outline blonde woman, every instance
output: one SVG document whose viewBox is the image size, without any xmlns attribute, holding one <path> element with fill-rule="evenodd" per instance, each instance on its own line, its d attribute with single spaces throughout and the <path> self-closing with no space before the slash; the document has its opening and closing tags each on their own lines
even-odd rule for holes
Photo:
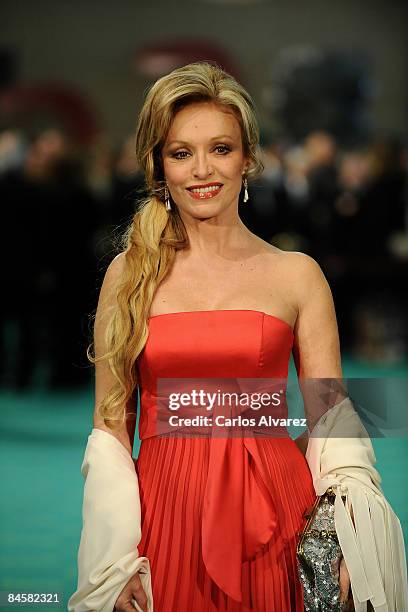
<svg viewBox="0 0 408 612">
<path fill-rule="evenodd" d="M 318 264 L 305 254 L 280 250 L 251 233 L 239 219 L 238 204 L 250 206 L 249 181 L 263 171 L 258 144 L 258 128 L 252 98 L 236 80 L 217 66 L 202 62 L 181 67 L 157 81 L 148 92 L 137 123 L 136 156 L 145 173 L 149 195 L 139 206 L 125 237 L 122 251 L 110 264 L 101 289 L 95 324 L 96 398 L 93 435 L 112 443 L 100 459 L 84 461 L 84 476 L 100 471 L 85 493 L 78 593 L 71 599 L 71 610 L 129 611 L 135 608 L 160 612 L 211 612 L 216 611 L 303 612 L 303 591 L 296 564 L 296 537 L 304 525 L 304 513 L 315 501 L 317 481 L 304 454 L 307 442 L 302 435 L 295 442 L 289 435 L 216 438 L 206 435 L 179 435 L 163 426 L 163 411 L 157 416 L 164 391 L 159 382 L 180 379 L 208 380 L 287 379 L 289 357 L 293 353 L 299 379 L 342 379 L 338 333 L 331 291 Z M 348 609 L 352 596 L 348 564 L 342 558 L 338 571 L 339 597 L 332 609 Z M 137 391 L 140 395 L 140 450 L 137 462 L 132 459 Z M 99 561 L 104 545 L 110 549 L 110 560 Z M 110 474 L 114 460 L 124 468 Z M 120 486 L 127 477 L 130 497 Z M 134 528 L 128 519 L 134 510 Z M 94 510 L 103 498 L 102 509 Z"/>
</svg>

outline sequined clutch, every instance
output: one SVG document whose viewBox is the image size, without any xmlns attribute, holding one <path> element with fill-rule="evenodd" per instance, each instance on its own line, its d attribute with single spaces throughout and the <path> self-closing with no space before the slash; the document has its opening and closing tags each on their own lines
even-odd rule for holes
<svg viewBox="0 0 408 612">
<path fill-rule="evenodd" d="M 316 612 L 343 611 L 348 609 L 348 604 L 340 602 L 339 569 L 342 553 L 336 533 L 334 519 L 334 507 L 335 493 L 331 486 L 322 496 L 318 496 L 311 510 L 306 524 L 299 536 L 297 547 L 297 562 L 299 577 L 303 587 L 305 612 Z"/>
</svg>

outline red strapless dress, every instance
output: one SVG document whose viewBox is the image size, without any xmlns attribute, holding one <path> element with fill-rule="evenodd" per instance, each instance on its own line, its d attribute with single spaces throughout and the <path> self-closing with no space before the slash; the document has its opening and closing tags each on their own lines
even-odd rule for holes
<svg viewBox="0 0 408 612">
<path fill-rule="evenodd" d="M 304 525 L 303 513 L 313 503 L 315 496 L 311 475 L 305 458 L 289 435 L 282 437 L 243 438 L 179 437 L 157 435 L 153 425 L 156 407 L 156 381 L 160 378 L 212 377 L 217 378 L 287 378 L 289 360 L 293 343 L 293 333 L 289 325 L 277 317 L 253 310 L 216 310 L 173 313 L 149 317 L 149 338 L 138 360 L 141 411 L 139 424 L 140 450 L 136 465 L 139 480 L 142 521 L 142 537 L 138 553 L 150 559 L 155 612 L 210 612 L 217 611 L 240 612 L 303 612 L 303 594 L 296 567 L 296 534 Z"/>
</svg>

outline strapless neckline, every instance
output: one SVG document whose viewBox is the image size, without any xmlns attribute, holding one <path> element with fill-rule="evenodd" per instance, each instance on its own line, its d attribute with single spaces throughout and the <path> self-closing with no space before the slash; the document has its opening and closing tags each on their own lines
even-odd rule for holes
<svg viewBox="0 0 408 612">
<path fill-rule="evenodd" d="M 271 318 L 287 327 L 292 335 L 294 335 L 294 331 L 289 323 L 281 318 L 271 314 L 265 312 L 260 310 L 250 309 L 214 309 L 210 310 L 204 310 L 184 311 L 164 313 L 150 316 L 148 317 L 148 321 L 155 319 L 178 315 L 206 314 L 213 313 L 223 313 L 232 312 L 236 313 L 240 312 L 260 314 L 267 317 Z"/>
</svg>

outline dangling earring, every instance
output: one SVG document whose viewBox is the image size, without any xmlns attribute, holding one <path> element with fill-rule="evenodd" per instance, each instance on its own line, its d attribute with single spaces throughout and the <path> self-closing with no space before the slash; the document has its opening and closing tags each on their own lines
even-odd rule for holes
<svg viewBox="0 0 408 612">
<path fill-rule="evenodd" d="M 244 195 L 243 202 L 245 203 L 249 200 L 248 189 L 248 182 L 246 177 L 245 176 L 243 180 L 244 190 Z"/>
<path fill-rule="evenodd" d="M 170 201 L 169 192 L 166 184 L 165 189 L 165 207 L 167 211 L 170 211 L 171 209 L 171 205 Z"/>
</svg>

